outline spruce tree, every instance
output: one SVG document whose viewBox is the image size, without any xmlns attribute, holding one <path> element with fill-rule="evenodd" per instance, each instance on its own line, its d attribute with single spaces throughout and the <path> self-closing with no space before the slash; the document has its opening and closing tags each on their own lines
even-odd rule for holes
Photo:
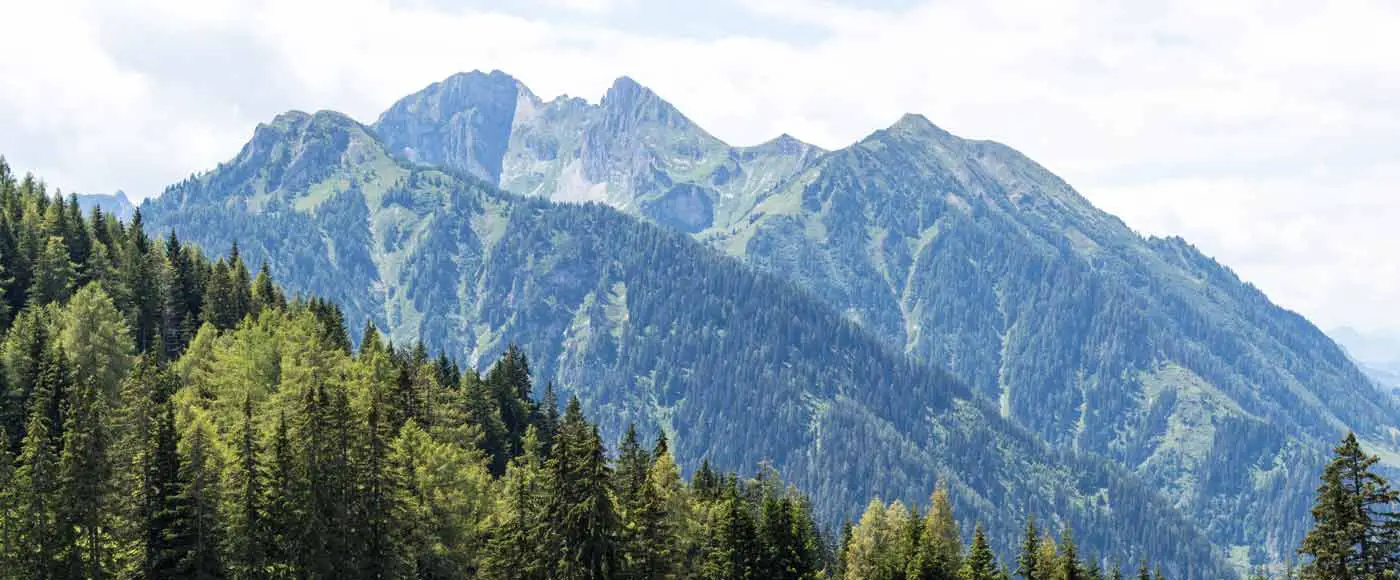
<svg viewBox="0 0 1400 580">
<path fill-rule="evenodd" d="M 22 565 L 20 549 L 20 488 L 15 476 L 15 458 L 6 445 L 0 445 L 0 570 L 8 570 L 13 572 L 0 574 L 0 578 L 14 578 Z M 7 440 L 3 427 L 0 427 L 0 443 Z"/>
<path fill-rule="evenodd" d="M 62 536 L 72 535 L 73 542 L 64 556 L 66 574 L 72 577 L 97 578 L 103 576 L 105 524 L 108 520 L 110 472 L 108 462 L 104 398 L 93 378 L 89 377 L 70 392 L 60 465 L 59 524 L 64 531 Z"/>
<path fill-rule="evenodd" d="M 384 416 L 383 389 L 381 385 L 373 385 L 370 397 L 365 436 L 356 455 L 355 462 L 360 488 L 356 496 L 355 512 L 352 518 L 359 536 L 354 539 L 362 577 L 378 579 L 408 577 L 412 571 L 413 559 L 405 543 L 404 532 L 406 515 L 401 496 L 404 484 L 390 457 L 394 434 Z M 363 358 L 375 358 L 375 350 Z"/>
<path fill-rule="evenodd" d="M 1086 575 L 1083 564 L 1078 556 L 1078 551 L 1074 539 L 1072 529 L 1066 526 L 1062 533 L 1059 545 L 1060 550 L 1059 559 L 1056 565 L 1056 579 L 1061 580 L 1084 580 Z"/>
<path fill-rule="evenodd" d="M 228 485 L 227 530 L 224 551 L 227 555 L 229 576 L 236 579 L 259 579 L 266 573 L 266 554 L 271 540 L 264 513 L 265 477 L 261 463 L 262 450 L 255 421 L 254 406 L 251 396 L 244 394 L 242 408 L 242 421 L 238 430 L 227 478 Z"/>
<path fill-rule="evenodd" d="M 563 580 L 602 580 L 620 573 L 618 546 L 618 522 L 610 490 L 611 472 L 597 430 L 584 419 L 579 401 L 573 397 L 568 405 L 547 466 L 551 494 L 546 512 L 558 550 L 558 561 L 554 575 Z"/>
<path fill-rule="evenodd" d="M 175 569 L 176 577 L 203 580 L 211 580 L 225 577 L 226 573 L 221 551 L 223 544 L 224 526 L 219 516 L 220 492 L 219 465 L 210 428 L 203 418 L 195 417 L 179 447 L 181 459 L 178 470 L 179 492 L 171 499 L 172 517 L 167 537 L 168 545 Z"/>
<path fill-rule="evenodd" d="M 961 576 L 962 580 L 1000 580 L 1001 573 L 987 539 L 983 528 L 979 525 L 975 528 L 973 541 L 966 559 L 962 568 Z"/>
<path fill-rule="evenodd" d="M 268 482 L 265 499 L 267 523 L 271 539 L 265 556 L 267 564 L 267 577 L 274 579 L 288 579 L 303 576 L 296 550 L 301 540 L 301 529 L 303 514 L 302 491 L 305 486 L 298 466 L 286 416 L 282 412 L 276 423 L 270 447 Z"/>
<path fill-rule="evenodd" d="M 21 572 L 18 576 L 26 578 L 62 578 L 66 573 L 60 566 L 60 553 L 66 541 L 60 536 L 59 505 L 60 479 L 57 454 L 49 429 L 50 421 L 42 406 L 36 405 L 29 421 L 14 477 L 17 507 L 18 568 Z"/>
<path fill-rule="evenodd" d="M 1036 524 L 1034 514 L 1028 516 L 1018 558 L 1016 574 L 1025 580 L 1039 580 L 1043 577 L 1044 567 L 1040 561 L 1039 555 L 1040 545 L 1040 531 Z"/>
<path fill-rule="evenodd" d="M 1304 578 L 1337 580 L 1384 578 L 1400 569 L 1400 518 L 1395 510 L 1400 493 L 1390 488 L 1386 479 L 1372 469 L 1379 459 L 1365 454 L 1354 434 L 1349 433 L 1334 450 L 1335 458 L 1324 470 L 1316 504 L 1313 510 L 1315 525 L 1304 540 L 1300 552 L 1312 557 L 1302 570 Z"/>
<path fill-rule="evenodd" d="M 614 480 L 620 526 L 619 525 L 620 560 L 623 567 L 620 578 L 643 578 L 641 570 L 645 562 L 650 560 L 649 554 L 651 547 L 641 531 L 642 523 L 641 518 L 651 461 L 647 452 L 642 449 L 634 424 L 629 424 L 619 447 Z"/>
<path fill-rule="evenodd" d="M 546 495 L 544 467 L 538 430 L 532 426 L 525 434 L 523 453 L 512 460 L 501 482 L 502 505 L 497 514 L 496 532 L 491 538 L 483 559 L 483 577 L 495 580 L 544 580 L 552 573 L 554 548 L 544 520 Z"/>
<path fill-rule="evenodd" d="M 34 277 L 28 293 L 30 304 L 40 305 L 67 300 L 76 282 L 76 274 L 67 249 L 62 238 L 57 236 L 50 236 L 47 240 L 37 262 L 34 267 Z"/>
</svg>

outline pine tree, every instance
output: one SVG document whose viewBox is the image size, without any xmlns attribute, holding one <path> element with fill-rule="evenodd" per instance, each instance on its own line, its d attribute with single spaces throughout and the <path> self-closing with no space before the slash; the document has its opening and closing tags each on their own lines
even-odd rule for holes
<svg viewBox="0 0 1400 580">
<path fill-rule="evenodd" d="M 35 405 L 35 410 L 31 414 L 14 477 L 18 508 L 17 517 L 19 577 L 28 578 L 61 578 L 64 574 L 59 565 L 60 552 L 65 541 L 60 536 L 58 510 L 60 480 L 57 455 L 49 428 L 50 420 L 41 405 Z"/>
<path fill-rule="evenodd" d="M 543 580 L 551 574 L 555 562 L 552 557 L 554 549 L 545 530 L 544 514 L 546 497 L 544 468 L 537 428 L 532 427 L 526 431 L 523 453 L 512 460 L 501 482 L 502 505 L 497 514 L 496 533 L 492 536 L 483 559 L 483 577 L 494 580 Z"/>
<path fill-rule="evenodd" d="M 623 568 L 619 577 L 628 578 L 643 578 L 641 569 L 650 559 L 650 546 L 640 530 L 643 504 L 651 461 L 649 455 L 640 445 L 635 425 L 629 423 L 620 446 L 614 474 L 617 509 L 620 521 L 620 558 Z"/>
<path fill-rule="evenodd" d="M 116 250 L 119 255 L 118 279 L 125 292 L 125 300 L 117 301 L 119 307 L 126 313 L 133 342 L 139 352 L 148 352 L 160 342 L 159 323 L 161 319 L 161 307 L 164 301 L 159 291 L 159 278 L 150 248 L 150 241 L 143 230 L 139 209 L 133 216 L 123 246 Z"/>
<path fill-rule="evenodd" d="M 512 457 L 507 429 L 502 419 L 498 402 L 484 382 L 470 372 L 463 380 L 463 392 L 464 410 L 468 421 L 482 428 L 482 436 L 480 447 L 490 458 L 489 465 L 492 475 L 499 477 Z M 550 455 L 554 448 L 551 442 Z"/>
<path fill-rule="evenodd" d="M 142 359 L 122 385 L 121 404 L 113 414 L 112 431 L 115 435 L 110 462 L 114 476 L 113 509 L 117 515 L 113 533 L 114 575 L 125 577 L 141 576 L 147 568 L 149 538 L 148 525 L 153 515 L 152 506 L 156 504 L 151 494 L 157 493 L 158 484 L 151 479 L 158 473 L 155 468 L 157 431 L 165 401 L 174 389 L 174 376 L 167 370 L 158 368 L 153 358 L 147 357 Z"/>
<path fill-rule="evenodd" d="M 219 466 L 210 428 L 203 418 L 195 417 L 180 445 L 181 462 L 177 474 L 180 490 L 171 500 L 174 511 L 170 528 L 167 535 L 177 577 L 193 579 L 208 580 L 224 578 L 225 570 L 220 548 L 223 544 L 224 526 L 219 517 L 220 491 Z"/>
<path fill-rule="evenodd" d="M 228 556 L 229 577 L 237 579 L 260 579 L 266 571 L 266 555 L 271 539 L 264 514 L 265 478 L 261 463 L 262 452 L 254 414 L 254 405 L 250 395 L 244 394 L 242 409 L 242 419 L 227 476 L 228 487 L 227 528 L 224 551 Z"/>
<path fill-rule="evenodd" d="M 929 512 L 925 515 L 915 560 L 918 564 L 917 573 L 912 576 L 922 580 L 952 579 L 961 567 L 961 536 L 954 515 L 948 491 L 945 486 L 940 485 L 931 496 Z"/>
<path fill-rule="evenodd" d="M 202 304 L 200 310 L 204 323 L 211 324 L 221 330 L 227 330 L 236 326 L 239 320 L 234 302 L 234 289 L 227 262 L 220 260 L 214 264 L 213 268 L 204 284 L 204 290 Z"/>
<path fill-rule="evenodd" d="M 143 549 L 145 560 L 142 570 L 146 578 L 175 578 L 180 572 L 180 564 L 185 558 L 187 547 L 177 542 L 180 534 L 177 524 L 182 513 L 179 497 L 184 492 L 180 478 L 181 462 L 179 454 L 173 406 L 168 399 L 161 401 L 155 414 L 149 451 L 150 457 L 144 483 L 142 518 L 145 538 Z"/>
<path fill-rule="evenodd" d="M 1059 559 L 1056 565 L 1056 580 L 1084 580 L 1086 574 L 1082 563 L 1078 557 L 1077 548 L 1074 541 L 1072 529 L 1067 526 L 1062 532 L 1061 539 L 1059 543 L 1060 552 Z"/>
<path fill-rule="evenodd" d="M 228 259 L 229 281 L 230 292 L 229 296 L 230 302 L 229 307 L 230 315 L 235 326 L 252 311 L 252 281 L 250 273 L 241 256 L 237 242 L 233 241 Z"/>
<path fill-rule="evenodd" d="M 1042 580 L 1044 568 L 1039 559 L 1040 540 L 1040 531 L 1036 524 L 1034 515 L 1030 515 L 1027 520 L 1025 531 L 1017 561 L 1018 568 L 1015 573 L 1025 580 Z"/>
<path fill-rule="evenodd" d="M 28 292 L 29 304 L 39 305 L 65 301 L 70 294 L 76 281 L 76 274 L 67 249 L 62 238 L 58 236 L 49 236 L 34 268 L 35 275 Z"/>
<path fill-rule="evenodd" d="M 1382 476 L 1372 470 L 1379 458 L 1365 454 L 1354 434 L 1349 433 L 1340 445 L 1333 450 L 1337 457 L 1325 468 L 1313 513 L 1316 524 L 1304 540 L 1300 552 L 1313 557 L 1302 569 L 1304 578 L 1322 578 L 1339 580 L 1381 578 L 1400 570 L 1400 517 L 1394 509 L 1400 496 Z"/>
<path fill-rule="evenodd" d="M 984 529 L 980 525 L 975 528 L 973 541 L 967 558 L 962 568 L 961 580 L 1000 580 L 1001 572 L 996 562 L 995 557 L 986 538 Z"/>
<path fill-rule="evenodd" d="M 108 520 L 109 472 L 103 396 L 93 378 L 89 377 L 70 392 L 63 444 L 59 467 L 60 482 L 58 521 L 65 537 L 72 533 L 73 543 L 67 547 L 68 553 L 62 555 L 67 576 L 95 578 L 103 576 L 105 524 Z"/>
<path fill-rule="evenodd" d="M 161 311 L 162 342 L 165 348 L 165 358 L 175 359 L 193 339 L 200 325 L 199 317 L 202 300 L 195 268 L 173 230 L 166 241 L 162 271 L 165 291 Z"/>
<path fill-rule="evenodd" d="M 409 577 L 414 562 L 404 540 L 405 508 L 402 504 L 402 494 L 404 483 L 392 464 L 390 454 L 394 435 L 384 416 L 383 391 L 382 386 L 374 385 L 370 397 L 365 437 L 355 461 L 361 488 L 357 495 L 354 519 L 360 535 L 356 539 L 357 553 L 361 560 L 360 572 L 364 577 L 377 579 Z M 374 359 L 378 352 L 371 345 L 369 355 L 362 355 L 362 359 Z"/>
<path fill-rule="evenodd" d="M 707 580 L 739 580 L 754 579 L 758 557 L 756 549 L 758 538 L 757 525 L 747 503 L 738 494 L 738 490 L 731 486 L 723 492 L 722 511 L 711 539 L 707 557 L 705 561 L 702 576 Z"/>
<path fill-rule="evenodd" d="M 286 299 L 282 292 L 273 282 L 268 265 L 265 261 L 260 267 L 257 275 L 253 282 L 250 306 L 250 313 L 256 316 L 266 309 L 280 310 L 286 308 Z"/>
<path fill-rule="evenodd" d="M 617 541 L 618 525 L 615 509 L 609 490 L 611 475 L 600 437 L 595 427 L 590 426 L 583 417 L 579 401 L 573 397 L 568 405 L 547 466 L 551 493 L 546 512 L 553 529 L 550 533 L 557 543 L 559 560 L 554 575 L 563 580 L 600 580 L 611 577 L 620 571 Z"/>
<path fill-rule="evenodd" d="M 268 579 L 289 579 L 301 576 L 298 558 L 295 549 L 300 540 L 300 526 L 303 519 L 301 497 L 301 492 L 304 488 L 298 468 L 285 413 L 279 415 L 272 437 L 267 490 L 263 503 L 266 507 L 267 524 L 271 536 L 266 557 Z"/>
<path fill-rule="evenodd" d="M 50 323 L 47 309 L 32 307 L 20 312 L 0 346 L 0 369 L 4 370 L 5 379 L 2 384 L 6 387 L 0 409 L 0 423 L 9 435 L 8 448 L 14 453 L 18 453 L 21 442 L 25 436 L 31 402 L 35 387 L 41 383 L 40 376 L 51 349 Z"/>
<path fill-rule="evenodd" d="M 19 522 L 20 507 L 19 484 L 15 476 L 15 458 L 6 445 L 0 445 L 0 570 L 13 571 L 6 573 L 0 573 L 0 578 L 14 578 L 23 563 L 20 557 L 20 531 Z M 8 437 L 4 432 L 4 428 L 0 426 L 0 442 L 8 441 Z"/>
<path fill-rule="evenodd" d="M 485 378 L 485 383 L 495 400 L 505 432 L 505 444 L 507 455 L 498 461 L 500 470 L 492 470 L 497 474 L 504 469 L 505 461 L 519 453 L 522 438 L 526 427 L 534 421 L 537 413 L 532 398 L 532 382 L 530 376 L 529 363 L 525 354 L 518 346 L 512 344 L 502 356 L 492 366 Z"/>
<path fill-rule="evenodd" d="M 1094 557 L 1088 558 L 1088 560 L 1084 576 L 1086 580 L 1104 580 L 1104 573 L 1098 558 Z"/>
</svg>

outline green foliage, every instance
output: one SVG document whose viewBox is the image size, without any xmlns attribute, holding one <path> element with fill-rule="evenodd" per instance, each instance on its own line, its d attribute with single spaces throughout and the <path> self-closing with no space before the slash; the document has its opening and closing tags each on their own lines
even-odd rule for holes
<svg viewBox="0 0 1400 580">
<path fill-rule="evenodd" d="M 1300 552 L 1310 557 L 1301 570 L 1303 578 L 1336 580 L 1392 578 L 1400 569 L 1400 496 L 1374 468 L 1379 459 L 1365 454 L 1354 434 L 1349 433 L 1334 450 L 1335 457 L 1323 471 L 1313 513 L 1315 524 L 1302 543 Z"/>
<path fill-rule="evenodd" d="M 547 408 L 519 395 L 542 382 L 578 397 L 606 441 L 618 441 L 629 422 L 645 432 L 704 433 L 705 437 L 677 437 L 671 450 L 682 469 L 691 473 L 706 458 L 722 470 L 746 469 L 765 461 L 813 491 L 812 510 L 827 525 L 851 516 L 871 496 L 919 500 L 931 481 L 946 481 L 963 526 L 982 520 L 994 548 L 1010 554 L 1024 512 L 1048 513 L 1079 530 L 1081 544 L 1103 553 L 1147 553 L 1175 570 L 1208 569 L 1228 577 L 1221 554 L 1173 505 L 1103 457 L 1076 453 L 1077 445 L 1050 446 L 1003 415 L 984 394 L 934 367 L 947 356 L 910 357 L 883 337 L 884 328 L 782 278 L 758 272 L 680 235 L 595 204 L 554 204 L 511 196 L 467 176 L 403 163 L 368 129 L 338 114 L 290 114 L 260 128 L 249 148 L 215 171 L 176 185 L 145 207 L 153 222 L 209 249 L 239 245 L 241 259 L 266 265 L 296 294 L 324 297 L 340 307 L 357 330 L 365 320 L 397 341 L 417 341 L 480 368 L 514 341 L 532 365 L 521 373 L 511 355 L 496 371 L 461 373 L 462 410 L 478 428 L 492 477 L 500 477 L 520 448 L 525 427 L 550 423 Z M 407 368 L 387 415 L 414 416 L 425 383 Z M 909 310 L 938 307 L 942 315 L 921 323 L 930 337 L 944 324 L 966 320 L 953 295 Z M 1005 377 L 1040 377 L 1031 362 L 1060 353 L 1027 348 L 1027 367 Z M 981 365 L 995 348 L 972 350 L 981 335 L 955 356 Z M 966 260 L 939 255 L 958 280 Z M 1072 409 L 1080 403 L 1046 399 L 1046 408 Z M 998 368 L 979 368 L 975 382 L 998 376 Z M 920 277 L 918 293 L 940 285 Z M 552 429 L 540 429 L 549 456 Z M 1062 344 L 1052 336 L 1042 336 L 1037 344 Z M 1019 299 L 1036 299 L 1028 284 Z M 841 264 L 845 256 L 814 261 Z"/>
</svg>

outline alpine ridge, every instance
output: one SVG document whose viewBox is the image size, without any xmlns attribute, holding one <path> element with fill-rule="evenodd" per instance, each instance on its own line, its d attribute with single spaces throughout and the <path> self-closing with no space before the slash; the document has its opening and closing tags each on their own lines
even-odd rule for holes
<svg viewBox="0 0 1400 580">
<path fill-rule="evenodd" d="M 707 455 L 729 469 L 769 460 L 812 495 L 827 516 L 850 515 L 867 493 L 915 500 L 937 478 L 951 479 L 962 512 L 989 521 L 998 547 L 1014 540 L 1018 515 L 999 513 L 1010 499 L 1040 506 L 1092 537 L 1092 521 L 1119 530 L 1166 521 L 1183 550 L 1197 550 L 1196 529 L 1219 547 L 1174 560 L 1180 571 L 1227 553 L 1236 565 L 1279 560 L 1308 528 L 1307 497 L 1332 441 L 1350 428 L 1374 449 L 1394 449 L 1400 412 L 1322 333 L 1180 239 L 1143 238 L 1036 163 L 1001 143 L 960 139 L 913 113 L 847 148 L 828 152 L 786 135 L 752 147 L 732 147 L 705 131 L 654 92 L 622 76 L 597 104 L 565 95 L 546 102 L 504 72 L 456 74 L 394 104 L 370 127 L 331 112 L 286 114 L 262 126 L 234 160 L 167 190 L 141 208 L 149 223 L 219 252 L 237 241 L 248 261 L 265 261 L 288 288 L 334 298 L 352 318 L 371 318 L 400 343 L 420 339 L 476 365 L 511 342 L 522 343 L 543 376 L 579 393 L 604 426 L 629 418 L 676 433 L 678 460 L 690 467 Z M 685 441 L 686 429 L 703 423 L 712 442 Z M 1139 546 L 1165 550 L 1156 534 Z"/>
</svg>

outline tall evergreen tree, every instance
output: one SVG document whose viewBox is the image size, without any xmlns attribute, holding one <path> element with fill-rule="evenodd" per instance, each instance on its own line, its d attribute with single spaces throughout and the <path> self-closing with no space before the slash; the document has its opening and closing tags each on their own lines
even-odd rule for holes
<svg viewBox="0 0 1400 580">
<path fill-rule="evenodd" d="M 1078 551 L 1074 539 L 1072 529 L 1067 526 L 1062 532 L 1061 539 L 1059 543 L 1060 554 L 1056 567 L 1056 572 L 1055 576 L 1057 580 L 1084 580 L 1086 575 L 1083 563 L 1078 556 Z"/>
<path fill-rule="evenodd" d="M 297 462 L 286 415 L 282 413 L 278 417 L 272 437 L 270 448 L 268 483 L 265 500 L 267 523 L 271 538 L 265 558 L 267 563 L 267 577 L 280 580 L 301 577 L 300 559 L 295 551 L 300 542 L 303 517 L 302 491 L 305 487 Z"/>
<path fill-rule="evenodd" d="M 177 577 L 202 580 L 224 579 L 226 572 L 221 550 L 225 530 L 219 515 L 221 481 L 219 477 L 220 467 L 210 428 L 203 418 L 195 417 L 180 445 L 181 462 L 177 473 L 180 491 L 172 498 L 173 516 L 167 536 Z"/>
<path fill-rule="evenodd" d="M 401 495 L 404 483 L 393 466 L 390 455 L 394 437 L 393 431 L 384 416 L 383 385 L 372 385 L 370 396 L 365 436 L 355 460 L 360 485 L 353 517 L 359 536 L 355 539 L 362 576 L 375 579 L 407 577 L 412 570 L 413 561 L 407 550 L 404 537 L 405 513 Z M 362 355 L 362 359 L 375 359 L 379 352 L 371 350 L 368 355 Z"/>
<path fill-rule="evenodd" d="M 1040 536 L 1040 531 L 1036 524 L 1035 518 L 1033 514 L 1027 518 L 1025 531 L 1017 560 L 1016 574 L 1025 580 L 1041 580 L 1045 566 L 1039 560 Z"/>
<path fill-rule="evenodd" d="M 226 513 L 227 531 L 224 537 L 229 577 L 236 579 L 260 579 L 266 572 L 266 556 L 271 539 L 264 511 L 265 476 L 261 462 L 262 451 L 254 413 L 254 404 L 250 395 L 244 394 L 242 409 L 242 418 L 227 475 L 228 488 Z"/>
<path fill-rule="evenodd" d="M 58 512 L 60 481 L 57 452 L 49 429 L 50 420 L 41 405 L 37 405 L 30 417 L 14 477 L 17 510 L 17 559 L 21 578 L 56 579 L 65 576 L 59 557 L 66 540 L 61 533 Z"/>
<path fill-rule="evenodd" d="M 578 398 L 571 398 L 565 413 L 547 467 L 551 492 L 546 511 L 558 549 L 558 560 L 554 575 L 562 580 L 602 580 L 619 574 L 618 523 L 610 489 L 611 474 L 598 431 L 584 420 Z"/>
<path fill-rule="evenodd" d="M 181 464 L 173 406 L 168 399 L 159 401 L 152 430 L 143 497 L 144 545 L 142 551 L 146 558 L 141 570 L 146 578 L 177 578 L 181 572 L 181 563 L 185 560 L 189 546 L 180 542 L 182 535 L 179 525 L 182 513 L 180 496 L 185 492 L 180 478 Z"/>
<path fill-rule="evenodd" d="M 546 496 L 544 466 L 537 428 L 530 427 L 525 435 L 523 453 L 512 460 L 501 483 L 502 504 L 497 514 L 496 533 L 492 536 L 483 559 L 483 577 L 494 580 L 543 580 L 551 575 L 555 562 L 553 558 L 554 548 L 544 520 Z"/>
<path fill-rule="evenodd" d="M 77 277 L 66 246 L 60 236 L 49 236 L 34 268 L 35 275 L 28 293 L 29 303 L 39 305 L 66 300 L 75 285 Z"/>
<path fill-rule="evenodd" d="M 962 580 L 1000 580 L 1001 573 L 987 539 L 983 528 L 979 525 L 975 528 L 973 542 L 963 566 L 961 576 Z"/>
<path fill-rule="evenodd" d="M 63 555 L 65 574 L 71 577 L 98 578 L 104 576 L 106 524 L 109 520 L 109 471 L 104 398 L 94 378 L 90 377 L 70 391 L 59 470 L 60 480 L 58 523 L 64 531 L 61 536 L 72 535 L 73 544 L 66 546 L 69 552 Z"/>
<path fill-rule="evenodd" d="M 1392 489 L 1384 477 L 1372 470 L 1379 459 L 1364 452 L 1354 434 L 1349 433 L 1334 450 L 1336 456 L 1324 471 L 1316 505 L 1313 510 L 1315 525 L 1304 540 L 1300 552 L 1311 557 L 1302 570 L 1304 578 L 1336 580 L 1383 578 L 1400 573 L 1400 515 L 1396 511 L 1400 493 Z"/>
</svg>

